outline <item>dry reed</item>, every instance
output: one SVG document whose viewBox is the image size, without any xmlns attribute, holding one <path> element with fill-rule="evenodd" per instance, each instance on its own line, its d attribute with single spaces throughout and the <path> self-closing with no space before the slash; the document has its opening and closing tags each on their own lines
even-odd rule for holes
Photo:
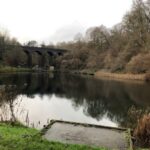
<svg viewBox="0 0 150 150">
<path fill-rule="evenodd" d="M 136 138 L 135 144 L 141 147 L 148 147 L 149 149 L 150 145 L 150 114 L 146 114 L 148 115 L 143 115 L 143 116 L 138 122 L 138 124 L 135 130 L 134 129 L 134 134 L 135 140 Z"/>
<path fill-rule="evenodd" d="M 145 81 L 150 82 L 150 73 L 147 73 L 145 76 Z"/>
<path fill-rule="evenodd" d="M 126 74 L 120 73 L 115 73 L 105 72 L 99 71 L 95 73 L 95 77 L 99 78 L 103 77 L 107 77 L 113 79 L 117 79 L 121 80 L 119 79 L 124 80 L 138 80 L 145 81 L 145 76 L 147 75 L 143 74 L 134 74 L 124 73 Z"/>
</svg>

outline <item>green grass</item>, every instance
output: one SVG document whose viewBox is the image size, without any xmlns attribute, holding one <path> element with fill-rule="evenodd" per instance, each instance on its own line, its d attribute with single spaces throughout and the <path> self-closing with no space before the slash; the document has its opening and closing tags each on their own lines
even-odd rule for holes
<svg viewBox="0 0 150 150">
<path fill-rule="evenodd" d="M 150 148 L 138 148 L 140 149 L 136 149 L 139 150 L 150 150 Z"/>
<path fill-rule="evenodd" d="M 50 142 L 42 138 L 39 131 L 35 129 L 31 128 L 29 128 L 18 125 L 13 126 L 8 124 L 1 123 L 0 126 L 0 150 L 107 150 L 104 148 L 92 148 L 88 146 L 74 145 L 64 144 L 56 142 Z"/>
</svg>

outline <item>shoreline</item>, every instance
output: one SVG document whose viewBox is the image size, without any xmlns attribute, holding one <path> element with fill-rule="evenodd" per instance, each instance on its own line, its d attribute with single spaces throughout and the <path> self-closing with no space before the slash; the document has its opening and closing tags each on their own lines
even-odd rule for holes
<svg viewBox="0 0 150 150">
<path fill-rule="evenodd" d="M 80 70 L 56 70 L 52 71 L 48 70 L 40 70 L 40 69 L 38 70 L 30 68 L 24 68 L 20 67 L 20 68 L 15 67 L 3 66 L 5 67 L 0 67 L 0 73 L 9 73 L 26 72 L 61 72 L 75 74 L 81 75 L 85 75 L 92 76 L 98 79 L 102 79 L 103 78 L 112 80 L 129 81 L 135 81 L 150 82 L 150 73 L 137 74 L 127 73 L 116 73 L 106 72 L 101 70 L 97 71 L 88 69 Z"/>
<path fill-rule="evenodd" d="M 0 73 L 14 73 L 27 72 L 54 72 L 51 70 L 45 70 L 41 68 L 37 69 L 32 68 L 18 67 L 2 66 L 4 67 L 0 67 Z"/>
<path fill-rule="evenodd" d="M 21 68 L 7 66 L 2 66 L 4 67 L 0 67 L 0 73 L 8 73 L 21 72 L 31 72 L 34 71 L 30 68 L 26 68 L 20 67 Z"/>
<path fill-rule="evenodd" d="M 114 73 L 102 71 L 101 70 L 97 71 L 85 69 L 83 70 L 60 70 L 60 72 L 75 74 L 79 75 L 83 75 L 92 76 L 97 79 L 107 79 L 112 80 L 125 81 L 129 81 L 144 82 L 150 82 L 150 73 L 137 74 L 127 73 Z"/>
</svg>

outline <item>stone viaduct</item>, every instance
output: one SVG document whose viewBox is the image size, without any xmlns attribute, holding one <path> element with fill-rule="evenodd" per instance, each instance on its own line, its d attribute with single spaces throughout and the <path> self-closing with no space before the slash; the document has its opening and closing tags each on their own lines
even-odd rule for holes
<svg viewBox="0 0 150 150">
<path fill-rule="evenodd" d="M 21 47 L 26 54 L 27 54 L 28 58 L 27 63 L 28 67 L 32 67 L 32 54 L 34 53 L 38 53 L 36 54 L 40 55 L 41 59 L 41 66 L 39 67 L 46 67 L 46 58 L 47 54 L 49 57 L 49 61 L 51 58 L 55 58 L 61 56 L 69 50 L 54 48 L 38 47 L 37 47 L 21 46 Z M 50 65 L 50 64 L 51 63 L 47 64 Z"/>
</svg>

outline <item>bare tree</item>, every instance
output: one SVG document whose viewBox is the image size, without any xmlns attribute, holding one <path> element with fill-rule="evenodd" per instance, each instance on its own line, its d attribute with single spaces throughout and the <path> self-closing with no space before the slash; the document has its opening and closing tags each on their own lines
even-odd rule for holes
<svg viewBox="0 0 150 150">
<path fill-rule="evenodd" d="M 38 45 L 37 41 L 33 40 L 32 41 L 28 41 L 26 44 L 27 46 L 34 47 L 38 46 Z"/>
</svg>

